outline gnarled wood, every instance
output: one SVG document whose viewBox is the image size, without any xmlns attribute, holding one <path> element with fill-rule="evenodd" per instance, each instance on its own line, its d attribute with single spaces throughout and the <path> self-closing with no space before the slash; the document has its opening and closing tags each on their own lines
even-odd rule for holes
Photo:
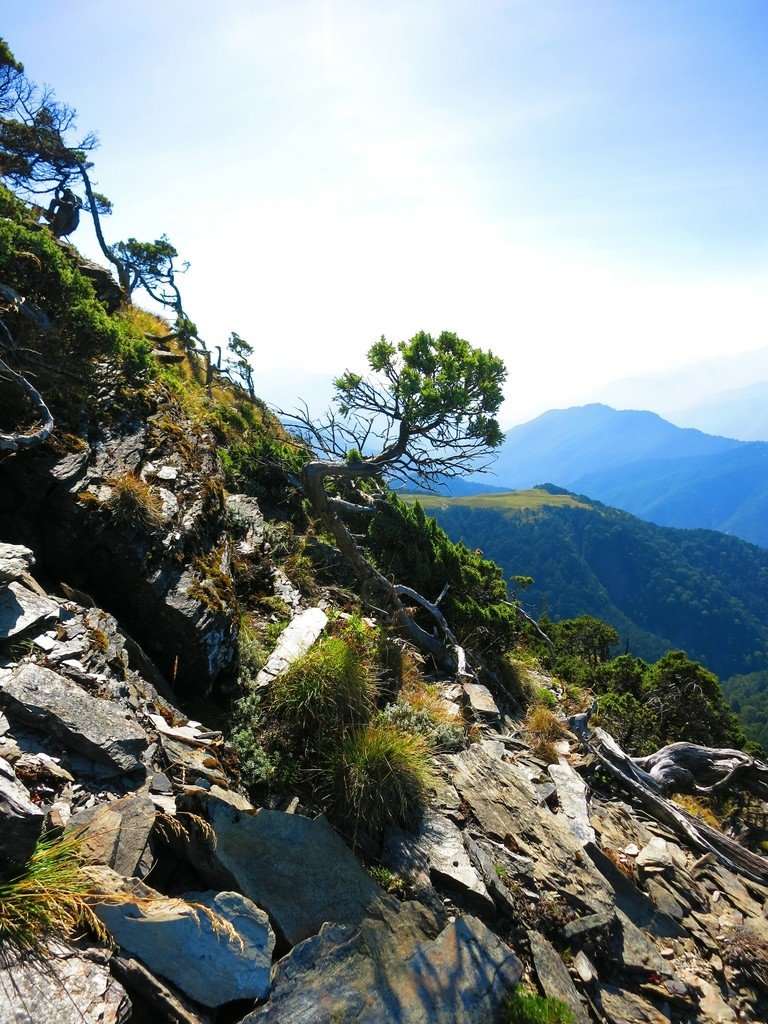
<svg viewBox="0 0 768 1024">
<path fill-rule="evenodd" d="M 696 777 L 706 781 L 717 775 L 723 784 L 728 781 L 760 796 L 768 774 L 768 766 L 738 751 L 711 749 L 685 743 L 672 744 L 645 758 L 632 758 L 623 751 L 610 734 L 596 727 L 589 735 L 582 734 L 580 738 L 607 772 L 634 795 L 648 813 L 667 826 L 693 848 L 703 853 L 711 853 L 727 868 L 746 878 L 763 885 L 768 884 L 768 859 L 754 854 L 729 837 L 694 818 L 666 798 L 666 793 L 682 789 L 690 791 Z M 733 771 L 737 765 L 740 772 Z"/>
</svg>

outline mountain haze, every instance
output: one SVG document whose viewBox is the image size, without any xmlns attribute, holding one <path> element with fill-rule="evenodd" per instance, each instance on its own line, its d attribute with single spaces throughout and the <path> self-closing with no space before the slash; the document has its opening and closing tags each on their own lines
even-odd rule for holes
<svg viewBox="0 0 768 1024">
<path fill-rule="evenodd" d="M 740 441 L 675 426 L 654 413 L 639 411 L 618 411 L 604 405 L 595 404 L 563 410 L 552 410 L 508 432 L 490 479 L 511 488 L 525 488 L 547 480 L 662 525 L 717 530 L 768 547 L 768 443 Z"/>
</svg>

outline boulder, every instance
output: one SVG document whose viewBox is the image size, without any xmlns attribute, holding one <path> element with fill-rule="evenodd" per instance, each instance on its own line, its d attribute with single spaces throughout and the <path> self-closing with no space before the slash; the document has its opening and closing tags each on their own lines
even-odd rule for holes
<svg viewBox="0 0 768 1024">
<path fill-rule="evenodd" d="M 84 854 L 89 862 L 113 868 L 119 875 L 143 877 L 152 869 L 154 858 L 149 848 L 149 840 L 155 821 L 156 811 L 153 803 L 147 796 L 127 796 L 107 804 L 98 804 L 75 814 L 68 823 L 68 829 L 82 830 Z"/>
<path fill-rule="evenodd" d="M 668 1011 L 664 1012 L 633 992 L 606 985 L 600 987 L 597 1004 L 609 1024 L 670 1024 L 671 1017 Z M 707 1020 L 717 1020 L 721 1018 L 707 1018 Z"/>
<path fill-rule="evenodd" d="M 29 794 L 23 785 L 18 781 L 10 764 L 0 757 L 0 862 L 9 862 L 16 865 L 23 865 L 28 859 L 35 847 L 45 821 L 45 812 L 30 800 Z"/>
<path fill-rule="evenodd" d="M 0 543 L 0 585 L 17 581 L 23 578 L 34 563 L 34 556 L 32 551 L 26 546 Z"/>
<path fill-rule="evenodd" d="M 9 716 L 55 736 L 66 745 L 96 762 L 109 767 L 116 775 L 145 769 L 139 757 L 148 745 L 146 733 L 120 704 L 94 697 L 69 679 L 34 663 L 28 663 L 11 670 L 0 670 L 0 702 Z"/>
<path fill-rule="evenodd" d="M 269 991 L 274 937 L 266 914 L 245 897 L 235 892 L 186 893 L 181 899 L 170 899 L 136 881 L 123 878 L 107 868 L 91 868 L 86 871 L 99 892 L 106 895 L 123 894 L 119 902 L 94 904 L 94 911 L 123 950 L 142 961 L 150 971 L 168 980 L 188 997 L 207 1007 L 216 1007 L 238 999 L 263 999 Z"/>
<path fill-rule="evenodd" d="M 215 836 L 215 846 L 197 831 L 193 818 L 189 827 L 195 838 L 189 850 L 190 860 L 210 885 L 237 888 L 266 911 L 276 929 L 291 946 L 317 933 L 325 922 L 358 924 L 383 892 L 323 816 L 313 819 L 298 815 L 262 809 L 249 814 L 221 796 L 202 789 L 191 789 L 177 799 L 177 809 L 201 816 L 209 822 Z"/>
<path fill-rule="evenodd" d="M 126 1024 L 131 1018 L 131 1003 L 123 986 L 111 976 L 109 968 L 110 953 L 102 949 L 79 949 L 57 942 L 51 942 L 44 959 L 16 953 L 5 943 L 0 964 L 0 1024 L 83 1024 Z"/>
<path fill-rule="evenodd" d="M 12 639 L 47 619 L 57 617 L 60 607 L 52 601 L 37 594 L 17 582 L 12 582 L 0 588 L 0 640 Z"/>
<path fill-rule="evenodd" d="M 382 1024 L 386 1021 L 396 1021 L 400 1024 L 481 1024 L 495 1019 L 504 997 L 520 979 L 523 970 L 520 961 L 500 939 L 476 918 L 462 917 L 451 923 L 435 939 L 418 941 L 406 956 L 388 929 L 367 921 L 358 928 L 326 923 L 318 935 L 304 941 L 277 965 L 270 1002 L 247 1016 L 241 1024 L 283 1024 L 288 1020 L 306 1024 L 326 1024 L 330 1021 L 353 1021 L 357 1024 Z"/>
</svg>

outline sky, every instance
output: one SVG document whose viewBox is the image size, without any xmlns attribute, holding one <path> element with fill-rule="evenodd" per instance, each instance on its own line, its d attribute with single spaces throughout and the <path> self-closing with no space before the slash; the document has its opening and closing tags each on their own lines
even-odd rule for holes
<svg viewBox="0 0 768 1024">
<path fill-rule="evenodd" d="M 396 341 L 420 331 L 450 330 L 504 358 L 509 371 L 502 425 L 607 395 L 614 379 L 675 374 L 691 363 L 768 346 L 768 3 L 761 0 L 321 0 L 134 0 L 129 4 L 91 0 L 0 0 L 0 31 L 32 80 L 48 84 L 79 113 L 79 128 L 100 135 L 93 176 L 116 210 L 103 226 L 108 239 L 169 237 L 191 268 L 181 281 L 185 307 L 209 345 L 223 344 L 233 329 L 255 346 L 256 387 L 278 381 L 310 389 L 329 375 L 364 367 L 367 348 L 382 335 Z M 91 256 L 97 253 L 85 223 L 72 240 Z"/>
</svg>

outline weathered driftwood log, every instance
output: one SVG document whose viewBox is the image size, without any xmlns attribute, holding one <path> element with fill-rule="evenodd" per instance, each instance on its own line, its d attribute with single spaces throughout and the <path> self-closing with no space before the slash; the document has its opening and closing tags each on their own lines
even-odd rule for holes
<svg viewBox="0 0 768 1024">
<path fill-rule="evenodd" d="M 711 854 L 727 868 L 761 885 L 768 885 L 768 859 L 751 852 L 729 837 L 688 814 L 680 807 L 666 798 L 666 794 L 675 791 L 713 792 L 726 786 L 743 789 L 764 799 L 768 796 L 768 765 L 739 751 L 712 749 L 686 743 L 672 744 L 645 758 L 631 758 L 604 729 L 596 728 L 587 734 L 586 722 L 579 722 L 578 735 L 606 771 L 623 786 L 629 790 L 651 816 L 671 829 L 694 849 Z"/>
<path fill-rule="evenodd" d="M 4 360 L 0 358 L 0 379 L 6 379 L 19 386 L 29 398 L 39 417 L 41 424 L 36 430 L 26 432 L 18 431 L 11 433 L 0 432 L 0 451 L 9 451 L 14 452 L 39 445 L 50 437 L 54 427 L 54 419 L 41 395 L 25 376 L 12 369 Z M 0 320 L 0 343 L 6 351 L 16 348 L 15 342 L 6 325 Z M 23 310 L 25 300 L 20 297 L 19 313 Z"/>
</svg>

